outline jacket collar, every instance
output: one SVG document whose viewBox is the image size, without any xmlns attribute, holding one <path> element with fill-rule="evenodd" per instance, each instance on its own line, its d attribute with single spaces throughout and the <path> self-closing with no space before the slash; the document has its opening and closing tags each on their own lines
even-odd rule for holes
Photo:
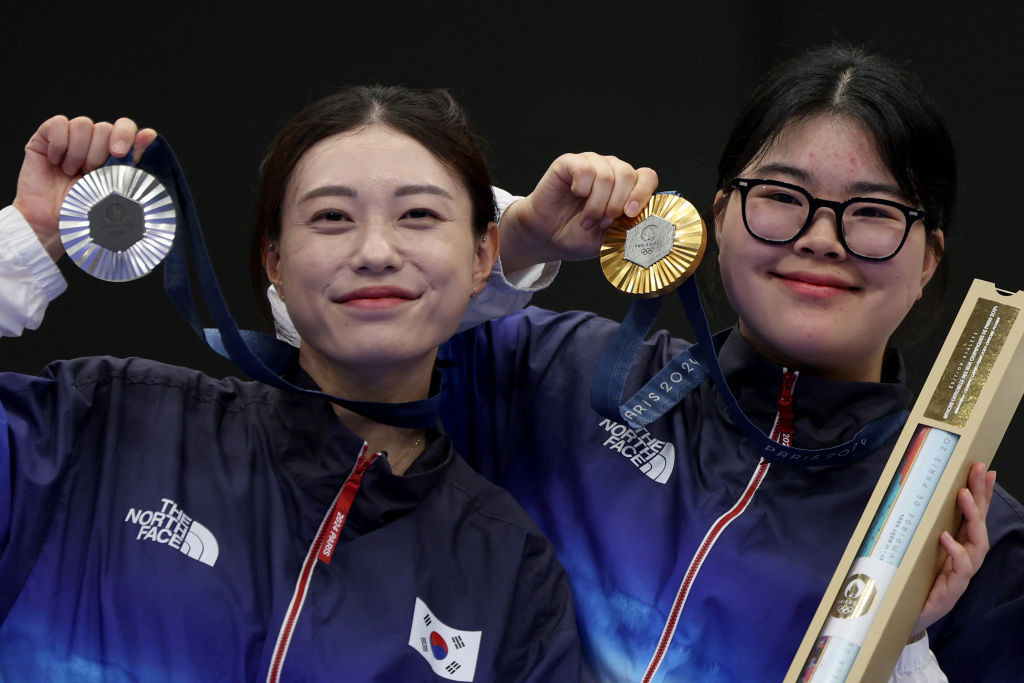
<svg viewBox="0 0 1024 683">
<path fill-rule="evenodd" d="M 864 425 L 876 419 L 907 409 L 914 398 L 906 386 L 906 374 L 901 355 L 893 350 L 888 355 L 884 366 L 882 382 L 853 382 L 825 379 L 801 372 L 793 389 L 793 406 L 795 431 L 794 444 L 802 448 L 823 448 L 849 440 Z M 761 354 L 734 328 L 714 336 L 720 365 L 737 401 L 750 420 L 765 433 L 770 432 L 776 416 L 784 368 Z M 719 400 L 719 407 L 725 414 L 725 408 Z"/>
<path fill-rule="evenodd" d="M 278 442 L 279 459 L 285 474 L 302 490 L 312 496 L 326 509 L 352 470 L 363 447 L 364 440 L 345 426 L 337 416 L 328 401 L 292 392 L 279 391 L 275 416 L 279 424 L 273 436 Z M 394 475 L 386 459 L 378 458 L 364 474 L 358 495 L 346 523 L 346 537 L 350 530 L 365 533 L 409 512 L 431 493 L 452 466 L 455 455 L 448 437 L 433 429 L 426 432 L 427 447 L 402 477 Z M 313 380 L 297 365 L 289 373 L 289 381 L 303 388 L 318 388 Z"/>
</svg>

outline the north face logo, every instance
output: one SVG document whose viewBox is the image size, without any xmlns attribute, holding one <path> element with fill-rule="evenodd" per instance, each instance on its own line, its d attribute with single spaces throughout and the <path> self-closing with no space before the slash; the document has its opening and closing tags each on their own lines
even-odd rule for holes
<svg viewBox="0 0 1024 683">
<path fill-rule="evenodd" d="M 179 550 L 188 556 L 213 567 L 219 555 L 219 548 L 216 538 L 208 529 L 188 516 L 173 500 L 163 498 L 160 510 L 146 510 L 130 508 L 125 519 L 125 523 L 139 525 L 137 540 L 147 540 L 168 545 Z"/>
<path fill-rule="evenodd" d="M 604 419 L 599 424 L 607 433 L 602 445 L 626 458 L 649 478 L 658 483 L 665 484 L 671 475 L 675 465 L 675 450 L 673 444 L 657 439 L 645 428 L 634 429 L 609 419 Z"/>
</svg>

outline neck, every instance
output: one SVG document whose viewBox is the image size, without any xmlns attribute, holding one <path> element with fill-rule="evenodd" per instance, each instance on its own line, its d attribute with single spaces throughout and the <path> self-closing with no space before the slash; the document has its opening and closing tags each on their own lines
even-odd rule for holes
<svg viewBox="0 0 1024 683">
<path fill-rule="evenodd" d="M 299 354 L 299 364 L 324 392 L 354 400 L 390 403 L 408 402 L 428 398 L 436 350 L 426 358 L 404 363 L 395 363 L 384 365 L 347 365 L 329 361 L 302 345 Z M 377 422 L 337 405 L 332 405 L 336 415 L 351 431 L 366 441 L 370 452 L 386 451 L 394 474 L 402 474 L 413 463 L 425 446 L 423 430 L 397 427 Z"/>
<path fill-rule="evenodd" d="M 304 345 L 299 350 L 299 364 L 324 392 L 354 400 L 393 403 L 413 401 L 428 397 L 436 350 L 425 356 L 407 361 L 387 363 L 344 364 L 326 358 Z"/>
<path fill-rule="evenodd" d="M 759 352 L 776 363 L 791 370 L 795 370 L 825 379 L 862 382 L 880 382 L 885 349 L 884 347 L 866 357 L 850 359 L 837 357 L 833 354 L 827 353 L 816 354 L 812 353 L 804 354 L 799 358 L 773 348 L 755 335 L 740 321 L 739 330 L 745 339 Z"/>
</svg>

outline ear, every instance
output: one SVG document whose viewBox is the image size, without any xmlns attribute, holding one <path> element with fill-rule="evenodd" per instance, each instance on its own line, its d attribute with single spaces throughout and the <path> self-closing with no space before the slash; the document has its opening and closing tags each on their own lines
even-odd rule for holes
<svg viewBox="0 0 1024 683">
<path fill-rule="evenodd" d="M 483 237 L 477 238 L 474 257 L 473 280 L 472 284 L 474 291 L 478 292 L 485 287 L 499 252 L 500 234 L 496 223 L 490 222 Z"/>
<path fill-rule="evenodd" d="M 280 242 L 268 242 L 265 247 L 263 255 L 263 262 L 266 274 L 269 280 L 275 287 L 282 296 L 283 294 L 283 274 L 280 259 Z"/>
<path fill-rule="evenodd" d="M 941 230 L 933 230 L 935 245 L 926 243 L 920 283 L 920 289 L 916 298 L 920 299 L 923 293 L 924 288 L 933 276 L 944 254 L 944 232 Z"/>
<path fill-rule="evenodd" d="M 719 244 L 721 243 L 721 234 L 724 222 L 724 216 L 726 207 L 728 203 L 728 197 L 720 188 L 716 193 L 713 205 L 713 217 L 716 242 Z"/>
</svg>

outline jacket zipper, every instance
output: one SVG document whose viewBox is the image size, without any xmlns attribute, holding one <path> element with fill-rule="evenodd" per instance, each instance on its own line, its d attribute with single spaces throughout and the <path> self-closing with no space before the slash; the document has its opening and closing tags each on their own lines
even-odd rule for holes
<svg viewBox="0 0 1024 683">
<path fill-rule="evenodd" d="M 275 646 L 267 676 L 267 683 L 277 683 L 294 630 L 294 626 L 301 611 L 308 589 L 312 573 L 318 560 L 329 564 L 348 513 L 361 485 L 363 474 L 382 453 L 367 454 L 367 444 L 364 443 L 353 469 L 340 489 L 328 512 L 323 519 L 313 542 L 308 550 L 281 628 Z"/>
<path fill-rule="evenodd" d="M 771 463 L 761 458 L 745 488 L 733 506 L 712 524 L 693 557 L 681 583 L 655 650 L 642 679 L 643 683 L 650 683 L 658 671 L 674 635 L 682 611 L 691 588 L 703 563 L 715 543 L 730 523 L 736 519 L 746 510 L 766 475 Z M 780 444 L 791 445 L 795 431 L 793 426 L 792 393 L 799 372 L 784 369 L 782 386 L 777 404 L 777 414 L 772 430 L 771 438 Z"/>
</svg>

